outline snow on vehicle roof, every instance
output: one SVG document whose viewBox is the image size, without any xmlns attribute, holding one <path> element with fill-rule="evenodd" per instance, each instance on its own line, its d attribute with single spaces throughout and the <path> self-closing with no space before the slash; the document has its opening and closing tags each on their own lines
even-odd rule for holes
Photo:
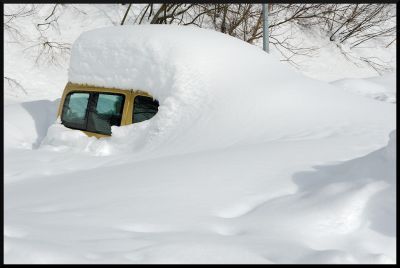
<svg viewBox="0 0 400 268">
<path fill-rule="evenodd" d="M 105 140 L 84 142 L 81 135 L 76 134 L 76 143 L 85 150 L 92 150 L 97 154 L 107 154 L 117 151 L 132 151 L 137 152 L 155 149 L 159 152 L 163 151 L 168 154 L 190 152 L 230 146 L 234 144 L 251 143 L 279 139 L 301 139 L 306 132 L 308 137 L 328 137 L 337 133 L 339 129 L 348 129 L 348 135 L 368 124 L 383 124 L 382 128 L 383 134 L 390 130 L 384 129 L 383 115 L 390 108 L 381 103 L 338 90 L 335 86 L 306 77 L 257 47 L 225 34 L 195 27 L 163 25 L 142 25 L 138 26 L 118 26 L 99 29 L 83 33 L 73 45 L 69 71 L 69 82 L 124 89 L 139 89 L 147 92 L 160 101 L 159 112 L 149 121 L 122 127 L 112 127 L 112 138 Z M 61 126 L 49 130 L 47 142 L 55 144 L 64 136 L 60 134 Z M 62 129 L 70 132 L 61 143 L 73 144 L 72 133 L 77 131 Z M 365 117 L 365 111 L 373 108 L 377 112 Z"/>
<path fill-rule="evenodd" d="M 253 52 L 253 57 L 266 56 L 264 52 L 260 49 L 231 36 L 213 31 L 190 26 L 154 25 L 133 25 L 102 28 L 82 33 L 73 45 L 69 71 L 69 81 L 73 82 L 98 86 L 125 89 L 141 89 L 149 92 L 161 100 L 178 87 L 177 83 L 183 82 L 187 83 L 195 80 L 204 82 L 210 79 L 209 73 L 226 73 L 236 68 L 237 60 L 240 56 L 240 49 L 247 48 L 247 57 L 251 56 L 248 52 Z M 249 63 L 254 59 L 249 58 Z"/>
</svg>

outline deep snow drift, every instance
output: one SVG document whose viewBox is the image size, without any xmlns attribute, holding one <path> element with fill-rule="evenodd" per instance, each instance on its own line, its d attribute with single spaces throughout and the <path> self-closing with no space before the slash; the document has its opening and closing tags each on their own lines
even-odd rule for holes
<svg viewBox="0 0 400 268">
<path fill-rule="evenodd" d="M 385 99 L 367 98 L 338 86 L 313 80 L 295 72 L 259 49 L 228 36 L 206 30 L 188 27 L 157 26 L 133 27 L 129 26 L 101 29 L 84 33 L 73 47 L 69 81 L 147 91 L 160 100 L 160 112 L 149 121 L 113 129 L 113 137 L 105 139 L 88 138 L 81 132 L 68 129 L 55 122 L 57 101 L 35 101 L 5 106 L 5 262 L 10 263 L 337 263 L 392 263 L 396 262 L 395 201 L 395 114 L 396 104 Z"/>
<path fill-rule="evenodd" d="M 167 25 L 109 27 L 83 33 L 73 45 L 69 73 L 69 81 L 77 83 L 126 89 L 140 89 L 148 92 L 160 101 L 159 113 L 150 121 L 125 127 L 113 128 L 113 138 L 106 140 L 89 139 L 80 133 L 72 132 L 57 124 L 50 129 L 44 144 L 56 145 L 75 144 L 74 148 L 80 148 L 101 155 L 124 151 L 128 151 L 142 154 L 148 150 L 157 150 L 157 154 L 168 154 L 192 152 L 230 146 L 236 144 L 244 144 L 281 139 L 299 139 L 306 134 L 308 139 L 314 135 L 318 137 L 335 135 L 338 131 L 343 135 L 352 136 L 368 124 L 378 124 L 377 130 L 367 134 L 374 140 L 384 137 L 393 127 L 387 123 L 393 121 L 395 115 L 381 116 L 385 114 L 391 114 L 393 107 L 382 103 L 356 97 L 327 84 L 306 77 L 294 71 L 256 47 L 235 38 L 209 30 L 192 27 L 183 27 Z M 373 106 L 374 112 L 365 117 L 365 110 L 370 110 Z"/>
</svg>

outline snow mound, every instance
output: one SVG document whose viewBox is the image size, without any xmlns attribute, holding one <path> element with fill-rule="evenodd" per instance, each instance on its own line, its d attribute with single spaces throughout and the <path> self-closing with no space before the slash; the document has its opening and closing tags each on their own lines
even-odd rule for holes
<svg viewBox="0 0 400 268">
<path fill-rule="evenodd" d="M 337 80 L 330 83 L 334 85 L 342 88 L 350 92 L 374 99 L 378 100 L 392 103 L 396 103 L 396 80 L 395 73 L 390 73 L 377 77 L 363 78 L 348 78 Z"/>
<path fill-rule="evenodd" d="M 332 148 L 337 147 L 330 139 L 321 144 L 318 139 L 310 141 L 268 143 L 183 155 L 122 163 L 93 166 L 95 162 L 106 159 L 80 154 L 59 154 L 40 151 L 24 151 L 28 156 L 23 168 L 30 178 L 23 181 L 5 181 L 5 263 L 263 263 L 396 263 L 396 161 L 395 156 L 396 134 L 393 130 L 386 146 L 367 154 L 331 165 L 326 163 L 329 158 L 337 159 Z M 6 173 L 9 180 L 20 176 L 12 174 L 21 169 L 21 161 L 13 167 L 8 163 Z M 311 170 L 308 165 L 322 159 L 324 163 Z M 40 165 L 43 160 L 53 164 Z M 36 171 L 28 165 L 35 165 Z M 46 153 L 46 157 L 37 153 Z M 44 174 L 48 170 L 51 176 Z"/>
<path fill-rule="evenodd" d="M 5 116 L 4 121 L 4 139 L 5 149 L 12 148 L 17 148 L 34 149 L 38 147 L 46 135 L 47 133 L 47 129 L 56 121 L 56 112 L 59 104 L 59 100 L 52 101 L 46 100 L 40 100 L 38 101 L 24 102 L 20 104 L 9 104 L 4 107 Z"/>
<path fill-rule="evenodd" d="M 394 118 L 385 116 L 386 123 L 382 121 L 383 115 L 393 108 L 344 92 L 338 92 L 334 86 L 308 78 L 294 71 L 257 47 L 224 34 L 199 28 L 165 25 L 142 25 L 138 26 L 119 26 L 98 29 L 83 33 L 73 45 L 68 79 L 72 82 L 100 86 L 143 90 L 148 92 L 160 101 L 159 113 L 149 121 L 124 127 L 112 127 L 113 138 L 94 141 L 81 135 L 69 136 L 68 146 L 77 150 L 86 151 L 99 155 L 107 155 L 122 151 L 145 152 L 157 149 L 160 154 L 182 153 L 227 147 L 233 145 L 280 139 L 303 139 L 327 137 L 348 128 L 349 134 L 360 129 L 367 124 L 381 124 L 386 133 L 392 129 L 384 129 Z M 54 146 L 66 145 L 60 138 L 66 129 L 55 125 L 42 144 Z M 368 116 L 364 115 L 366 110 L 375 110 Z"/>
</svg>

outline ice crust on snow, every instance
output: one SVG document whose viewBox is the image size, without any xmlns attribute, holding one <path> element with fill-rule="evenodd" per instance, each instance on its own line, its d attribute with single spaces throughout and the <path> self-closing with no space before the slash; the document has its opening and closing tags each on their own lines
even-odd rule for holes
<svg viewBox="0 0 400 268">
<path fill-rule="evenodd" d="M 371 100 L 362 100 L 329 84 L 308 78 L 293 70 L 259 48 L 227 35 L 213 31 L 199 28 L 167 25 L 147 25 L 133 26 L 129 25 L 103 28 L 82 33 L 73 45 L 69 71 L 69 82 L 126 89 L 140 89 L 148 92 L 160 101 L 159 113 L 149 121 L 122 127 L 112 127 L 112 138 L 96 140 L 73 134 L 61 126 L 52 126 L 42 144 L 54 146 L 65 146 L 64 132 L 68 132 L 68 146 L 100 155 L 106 155 L 123 151 L 136 152 L 157 149 L 159 153 L 190 152 L 225 147 L 237 144 L 279 139 L 300 139 L 306 136 L 322 137 L 332 135 L 347 128 L 349 135 L 367 122 L 382 122 L 380 114 L 391 108 Z M 366 117 L 363 110 L 371 105 L 380 106 L 378 112 Z M 388 122 L 394 118 L 388 117 Z"/>
</svg>

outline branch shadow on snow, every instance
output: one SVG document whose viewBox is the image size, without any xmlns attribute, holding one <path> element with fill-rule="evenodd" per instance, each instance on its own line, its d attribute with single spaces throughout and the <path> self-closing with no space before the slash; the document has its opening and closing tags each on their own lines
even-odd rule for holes
<svg viewBox="0 0 400 268">
<path fill-rule="evenodd" d="M 42 100 L 27 102 L 21 104 L 24 109 L 31 115 L 34 121 L 35 126 L 37 135 L 37 139 L 35 141 L 32 145 L 32 149 L 37 149 L 40 145 L 43 139 L 46 137 L 48 129 L 55 121 L 57 116 L 57 111 L 60 100 L 60 98 L 53 101 L 46 100 Z"/>
<path fill-rule="evenodd" d="M 392 131 L 388 145 L 364 156 L 340 163 L 335 165 L 323 166 L 314 166 L 315 171 L 310 171 L 300 172 L 294 175 L 293 179 L 299 188 L 299 192 L 309 193 L 314 192 L 320 192 L 328 186 L 340 185 L 342 183 L 347 183 L 360 188 L 370 183 L 381 181 L 385 182 L 388 186 L 372 195 L 368 201 L 362 216 L 370 223 L 369 227 L 373 230 L 386 236 L 392 237 L 396 237 L 396 163 L 395 158 L 396 136 L 396 132 Z"/>
</svg>

